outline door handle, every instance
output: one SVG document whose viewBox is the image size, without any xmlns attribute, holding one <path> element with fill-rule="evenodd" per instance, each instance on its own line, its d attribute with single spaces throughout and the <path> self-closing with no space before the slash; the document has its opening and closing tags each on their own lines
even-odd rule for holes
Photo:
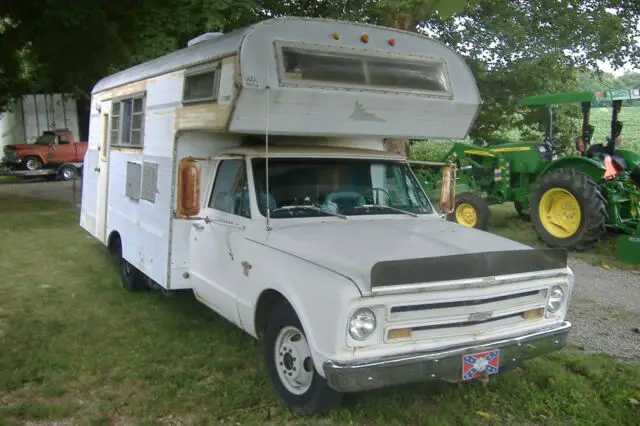
<svg viewBox="0 0 640 426">
<path fill-rule="evenodd" d="M 192 225 L 196 230 L 200 231 L 204 230 L 205 226 L 201 224 L 197 223 L 193 223 Z"/>
<path fill-rule="evenodd" d="M 96 172 L 100 172 L 100 168 L 99 167 L 95 167 L 94 170 Z"/>
</svg>

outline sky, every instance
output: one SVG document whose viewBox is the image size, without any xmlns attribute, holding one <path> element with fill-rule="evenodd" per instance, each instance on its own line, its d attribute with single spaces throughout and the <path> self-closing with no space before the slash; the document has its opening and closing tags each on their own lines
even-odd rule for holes
<svg viewBox="0 0 640 426">
<path fill-rule="evenodd" d="M 598 61 L 598 68 L 603 71 L 606 72 L 614 74 L 616 76 L 620 76 L 627 72 L 631 71 L 632 72 L 640 72 L 640 69 L 634 68 L 630 66 L 626 66 L 620 69 L 614 70 L 613 69 L 608 61 L 604 62 L 605 61 Z"/>
</svg>

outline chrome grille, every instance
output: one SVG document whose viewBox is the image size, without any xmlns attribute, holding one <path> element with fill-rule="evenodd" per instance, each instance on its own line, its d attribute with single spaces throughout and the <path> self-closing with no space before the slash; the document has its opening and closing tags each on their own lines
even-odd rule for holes
<svg viewBox="0 0 640 426">
<path fill-rule="evenodd" d="M 501 328 L 515 326 L 525 323 L 540 320 L 544 314 L 549 286 L 538 283 L 537 288 L 528 288 L 507 292 L 503 286 L 496 286 L 491 293 L 479 297 L 473 290 L 461 290 L 454 292 L 436 292 L 424 294 L 429 300 L 422 301 L 393 303 L 387 306 L 385 340 L 389 342 L 413 340 L 474 336 L 479 334 L 490 333 Z M 411 330 L 410 337 L 388 339 L 388 331 L 400 329 Z"/>
</svg>

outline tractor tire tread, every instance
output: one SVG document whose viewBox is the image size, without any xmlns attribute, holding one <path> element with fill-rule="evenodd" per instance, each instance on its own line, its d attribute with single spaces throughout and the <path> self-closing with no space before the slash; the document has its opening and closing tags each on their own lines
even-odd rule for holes
<svg viewBox="0 0 640 426">
<path fill-rule="evenodd" d="M 606 206 L 606 201 L 598 184 L 586 174 L 573 169 L 560 168 L 551 171 L 540 178 L 533 193 L 531 214 L 536 232 L 541 239 L 548 245 L 581 251 L 589 249 L 598 242 L 606 230 L 607 215 Z M 583 224 L 576 234 L 577 238 L 572 237 L 565 243 L 547 233 L 540 222 L 538 211 L 539 202 L 544 192 L 553 187 L 559 187 L 572 191 L 580 203 Z"/>
</svg>

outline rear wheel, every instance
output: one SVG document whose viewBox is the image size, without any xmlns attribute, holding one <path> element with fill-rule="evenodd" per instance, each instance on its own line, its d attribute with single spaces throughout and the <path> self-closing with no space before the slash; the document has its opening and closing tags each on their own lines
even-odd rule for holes
<svg viewBox="0 0 640 426">
<path fill-rule="evenodd" d="M 483 230 L 487 230 L 489 222 L 490 211 L 487 203 L 480 197 L 472 193 L 468 192 L 456 196 L 456 203 L 454 211 L 449 215 L 448 219 L 465 226 Z"/>
<path fill-rule="evenodd" d="M 319 414 L 330 410 L 338 406 L 342 399 L 342 394 L 330 388 L 326 380 L 317 372 L 312 357 L 311 350 L 302 326 L 293 308 L 287 302 L 282 302 L 275 310 L 267 325 L 264 336 L 264 356 L 266 367 L 274 387 L 284 405 L 298 414 L 307 415 Z"/>
<path fill-rule="evenodd" d="M 540 178 L 532 195 L 532 220 L 538 237 L 552 247 L 580 250 L 587 249 L 596 243 L 605 231 L 606 214 L 605 200 L 601 193 L 599 186 L 587 175 L 572 169 L 555 169 Z"/>
<path fill-rule="evenodd" d="M 129 262 L 122 256 L 122 246 L 120 238 L 116 237 L 117 238 L 112 244 L 112 249 L 118 263 L 121 282 L 122 287 L 128 292 L 136 292 L 145 290 L 149 287 L 146 282 L 144 274 Z"/>
<path fill-rule="evenodd" d="M 78 171 L 76 167 L 72 165 L 63 165 L 59 170 L 58 174 L 61 179 L 67 181 L 71 180 L 77 177 L 78 175 Z"/>
</svg>

